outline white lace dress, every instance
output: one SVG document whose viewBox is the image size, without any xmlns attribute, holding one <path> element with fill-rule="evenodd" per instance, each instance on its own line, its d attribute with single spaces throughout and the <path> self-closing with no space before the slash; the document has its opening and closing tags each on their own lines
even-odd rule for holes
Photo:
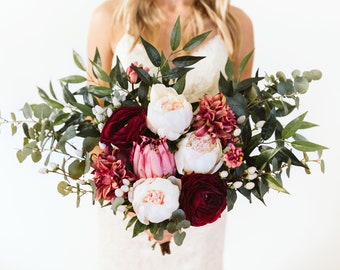
<svg viewBox="0 0 340 270">
<path fill-rule="evenodd" d="M 152 251 L 153 242 L 148 241 L 148 236 L 144 233 L 132 239 L 132 229 L 125 231 L 127 220 L 123 221 L 121 212 L 114 216 L 109 207 L 99 210 L 99 262 L 100 270 L 114 270 L 119 269 L 130 270 L 141 269 L 139 270 L 159 268 L 163 270 L 223 270 L 223 255 L 226 221 L 226 210 L 219 220 L 211 224 L 201 227 L 191 227 L 186 231 L 187 235 L 182 246 L 178 246 L 172 241 L 170 245 L 171 250 L 171 254 L 162 256 L 159 245 Z M 218 82 L 220 71 L 223 71 L 227 58 L 226 50 L 223 42 L 220 36 L 215 36 L 209 40 L 192 55 L 205 56 L 205 58 L 194 65 L 194 69 L 187 74 L 186 83 L 184 94 L 190 102 L 196 101 L 206 93 L 214 94 L 218 92 Z M 115 51 L 125 69 L 133 62 L 137 61 L 150 68 L 151 73 L 156 72 L 146 54 L 143 46 L 139 44 L 131 51 L 129 49 L 133 39 L 128 35 L 124 35 L 118 44 Z"/>
</svg>

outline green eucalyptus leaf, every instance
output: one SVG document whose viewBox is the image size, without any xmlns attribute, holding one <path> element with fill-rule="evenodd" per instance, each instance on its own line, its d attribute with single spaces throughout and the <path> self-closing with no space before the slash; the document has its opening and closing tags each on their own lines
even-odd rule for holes
<svg viewBox="0 0 340 270">
<path fill-rule="evenodd" d="M 174 234 L 174 240 L 175 244 L 179 246 L 182 245 L 183 242 L 186 236 L 186 232 L 182 232 L 176 231 Z"/>
<path fill-rule="evenodd" d="M 41 160 L 42 156 L 41 152 L 38 150 L 36 150 L 32 152 L 31 157 L 32 161 L 35 163 L 39 162 Z"/>
<path fill-rule="evenodd" d="M 33 112 L 34 112 L 34 116 L 39 119 L 48 119 L 52 111 L 50 107 L 48 105 L 44 104 L 38 104 L 38 105 L 34 107 Z"/>
<path fill-rule="evenodd" d="M 140 36 L 143 45 L 150 60 L 152 64 L 156 67 L 160 67 L 161 63 L 161 58 L 160 54 L 156 48 L 151 44 L 145 40 L 141 37 Z"/>
<path fill-rule="evenodd" d="M 74 50 L 73 51 L 73 58 L 74 62 L 78 68 L 84 71 L 86 71 L 86 67 L 85 63 L 80 55 Z"/>
<path fill-rule="evenodd" d="M 289 193 L 282 185 L 277 179 L 270 174 L 264 174 L 261 176 L 261 180 L 270 188 L 284 193 L 289 194 Z"/>
<path fill-rule="evenodd" d="M 57 188 L 58 191 L 61 195 L 66 196 L 71 193 L 70 187 L 68 183 L 64 181 L 62 181 L 58 183 Z"/>
<path fill-rule="evenodd" d="M 112 203 L 111 209 L 116 216 L 117 211 L 119 206 L 123 205 L 125 201 L 124 198 L 120 197 L 117 197 L 117 199 L 116 197 Z"/>
<path fill-rule="evenodd" d="M 304 152 L 311 152 L 323 150 L 328 149 L 327 147 L 311 142 L 302 140 L 299 141 L 297 140 L 291 143 L 292 147 L 293 147 L 297 150 Z"/>
<path fill-rule="evenodd" d="M 68 166 L 68 172 L 71 178 L 74 179 L 79 179 L 84 173 L 85 164 L 84 160 L 80 160 L 76 159 Z"/>
<path fill-rule="evenodd" d="M 181 39 L 181 30 L 180 17 L 178 17 L 173 27 L 170 37 L 170 44 L 172 51 L 175 51 L 179 47 Z"/>
<path fill-rule="evenodd" d="M 189 228 L 191 224 L 190 221 L 186 220 L 184 220 L 180 221 L 177 225 L 177 229 L 183 229 L 181 228 L 185 229 Z"/>
<path fill-rule="evenodd" d="M 83 142 L 83 149 L 88 152 L 91 152 L 97 145 L 98 147 L 99 139 L 98 137 L 86 137 Z"/>
<path fill-rule="evenodd" d="M 25 103 L 22 110 L 23 112 L 24 117 L 27 119 L 33 118 L 32 117 L 33 113 L 31 107 L 28 103 Z M 14 114 L 11 114 L 11 117 L 13 121 L 16 121 L 15 116 Z"/>
<path fill-rule="evenodd" d="M 163 239 L 164 235 L 164 228 L 161 227 L 157 229 L 156 233 L 153 234 L 153 236 L 155 240 L 159 240 L 159 241 Z"/>
<path fill-rule="evenodd" d="M 183 50 L 185 51 L 189 51 L 194 49 L 200 45 L 207 37 L 210 33 L 212 31 L 207 31 L 209 32 L 206 32 L 196 36 L 190 40 L 184 45 Z"/>
<path fill-rule="evenodd" d="M 170 221 L 167 225 L 166 229 L 167 229 L 169 233 L 173 233 L 177 231 L 177 227 L 175 222 Z"/>
<path fill-rule="evenodd" d="M 306 93 L 309 87 L 309 83 L 307 79 L 304 77 L 297 77 L 295 78 L 294 79 L 294 87 L 295 91 L 301 94 L 302 94 Z"/>
</svg>

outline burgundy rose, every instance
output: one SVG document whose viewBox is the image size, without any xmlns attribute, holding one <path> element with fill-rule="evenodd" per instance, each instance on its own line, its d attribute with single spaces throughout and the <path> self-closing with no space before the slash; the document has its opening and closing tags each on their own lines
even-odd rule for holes
<svg viewBox="0 0 340 270">
<path fill-rule="evenodd" d="M 140 106 L 133 106 L 131 107 L 122 107 L 113 112 L 113 113 L 105 124 L 101 133 L 100 140 L 103 143 L 112 144 L 119 148 L 120 150 L 124 151 L 128 150 L 128 151 L 132 148 L 133 142 L 138 140 L 140 136 L 144 134 L 147 130 L 146 123 L 146 109 Z"/>
<path fill-rule="evenodd" d="M 202 226 L 216 221 L 225 209 L 227 205 L 227 187 L 225 182 L 220 178 L 218 174 L 193 174 L 195 173 L 182 176 L 182 188 L 180 198 L 180 208 L 186 213 L 186 219 L 190 221 L 192 226 Z"/>
</svg>

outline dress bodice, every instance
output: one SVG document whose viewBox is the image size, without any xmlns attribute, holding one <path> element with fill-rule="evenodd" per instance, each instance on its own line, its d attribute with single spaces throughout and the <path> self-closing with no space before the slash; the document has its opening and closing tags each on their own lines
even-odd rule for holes
<svg viewBox="0 0 340 270">
<path fill-rule="evenodd" d="M 197 56 L 204 56 L 206 57 L 193 65 L 194 69 L 188 72 L 186 78 L 186 85 L 183 93 L 189 102 L 197 102 L 205 93 L 214 94 L 218 93 L 218 82 L 221 70 L 223 72 L 228 56 L 225 44 L 219 34 L 204 42 L 201 47 L 193 52 L 192 55 Z M 143 45 L 139 43 L 131 50 L 130 49 L 133 43 L 133 37 L 128 34 L 124 34 L 117 44 L 115 51 L 115 54 L 119 59 L 125 69 L 132 63 L 136 61 L 141 64 L 150 68 L 150 74 L 156 74 L 157 68 L 153 66 L 147 55 Z"/>
</svg>

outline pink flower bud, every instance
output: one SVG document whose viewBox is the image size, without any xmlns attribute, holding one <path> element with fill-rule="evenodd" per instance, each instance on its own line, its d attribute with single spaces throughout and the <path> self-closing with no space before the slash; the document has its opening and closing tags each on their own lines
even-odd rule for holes
<svg viewBox="0 0 340 270">
<path fill-rule="evenodd" d="M 128 68 L 127 67 L 126 73 L 129 81 L 134 84 L 139 82 L 140 80 L 137 73 L 133 68 L 133 66 L 142 68 L 147 72 L 149 72 L 149 68 L 147 67 L 143 67 L 143 66 L 141 63 L 139 66 L 137 61 L 132 63 L 131 64 Z"/>
</svg>

